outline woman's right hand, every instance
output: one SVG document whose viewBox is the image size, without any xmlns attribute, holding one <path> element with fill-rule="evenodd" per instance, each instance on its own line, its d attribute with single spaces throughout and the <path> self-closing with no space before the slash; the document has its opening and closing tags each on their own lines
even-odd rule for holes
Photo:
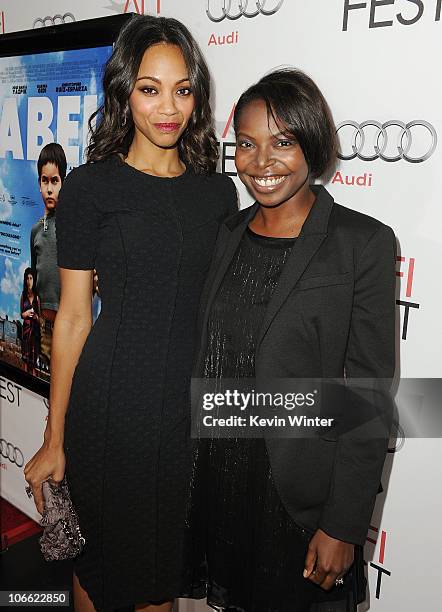
<svg viewBox="0 0 442 612">
<path fill-rule="evenodd" d="M 65 456 L 64 449 L 62 444 L 52 445 L 46 439 L 41 447 L 29 461 L 25 466 L 24 471 L 25 478 L 31 487 L 37 511 L 42 515 L 44 508 L 44 501 L 42 491 L 42 483 L 49 478 L 55 482 L 62 482 L 65 470 Z"/>
</svg>

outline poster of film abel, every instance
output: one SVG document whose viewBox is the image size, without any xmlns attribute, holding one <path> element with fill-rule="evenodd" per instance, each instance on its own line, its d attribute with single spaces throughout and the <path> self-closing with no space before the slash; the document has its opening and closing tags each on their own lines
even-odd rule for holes
<svg viewBox="0 0 442 612">
<path fill-rule="evenodd" d="M 112 51 L 111 46 L 96 48 L 0 58 L 0 345 L 0 360 L 45 381 L 49 379 L 52 331 L 59 303 L 60 287 L 56 256 L 55 218 L 59 193 L 66 175 L 72 168 L 84 162 L 88 131 L 88 119 L 102 102 L 101 80 L 103 68 Z M 94 302 L 99 302 L 98 296 L 93 296 Z"/>
</svg>

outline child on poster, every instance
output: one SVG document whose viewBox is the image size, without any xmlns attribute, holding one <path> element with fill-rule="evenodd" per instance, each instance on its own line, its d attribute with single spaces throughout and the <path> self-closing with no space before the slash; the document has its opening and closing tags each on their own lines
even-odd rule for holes
<svg viewBox="0 0 442 612">
<path fill-rule="evenodd" d="M 41 315 L 40 320 L 41 332 L 40 355 L 44 363 L 48 366 L 50 361 L 52 332 L 55 317 L 58 310 L 60 294 L 60 285 L 56 254 L 55 216 L 59 193 L 66 175 L 67 165 L 66 157 L 63 148 L 58 143 L 51 143 L 42 148 L 37 164 L 39 185 L 45 208 L 43 216 L 32 226 L 30 242 L 31 264 L 35 280 L 35 287 L 41 301 Z"/>
</svg>

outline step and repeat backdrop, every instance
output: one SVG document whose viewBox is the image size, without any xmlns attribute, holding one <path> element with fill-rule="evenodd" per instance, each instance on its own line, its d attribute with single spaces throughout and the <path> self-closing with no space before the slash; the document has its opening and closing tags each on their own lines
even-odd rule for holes
<svg viewBox="0 0 442 612">
<path fill-rule="evenodd" d="M 394 228 L 398 239 L 397 276 L 397 323 L 398 377 L 440 378 L 442 367 L 442 285 L 437 272 L 442 255 L 440 191 L 440 170 L 442 166 L 442 83 L 437 72 L 442 53 L 442 0 L 182 0 L 0 0 L 0 34 L 130 12 L 177 17 L 187 25 L 196 37 L 208 61 L 214 81 L 213 104 L 220 147 L 220 170 L 235 178 L 244 208 L 251 200 L 236 177 L 233 159 L 235 147 L 232 120 L 234 105 L 243 90 L 273 68 L 291 65 L 306 71 L 318 83 L 331 106 L 340 139 L 340 163 L 326 185 L 338 202 L 380 219 Z M 441 571 L 442 530 L 438 527 L 442 509 L 442 445 L 440 439 L 404 439 L 400 426 L 387 458 L 382 485 L 365 548 L 370 597 L 359 609 L 377 612 L 409 612 L 440 609 L 438 582 Z M 40 445 L 47 412 L 46 401 L 2 376 L 0 380 L 1 416 L 1 495 L 35 518 L 39 517 L 25 495 L 22 467 Z M 25 266 L 14 274 L 14 260 L 2 251 L 0 291 L 19 302 Z M 0 145 L 0 219 L 8 219 L 8 196 L 3 186 L 11 153 Z M 182 602 L 177 606 L 180 612 L 201 612 L 208 609 L 201 603 Z M 14 323 L 0 311 L 1 341 Z"/>
</svg>

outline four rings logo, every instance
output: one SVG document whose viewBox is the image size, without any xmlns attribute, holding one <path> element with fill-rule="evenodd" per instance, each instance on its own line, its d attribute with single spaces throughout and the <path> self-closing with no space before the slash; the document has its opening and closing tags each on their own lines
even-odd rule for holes
<svg viewBox="0 0 442 612">
<path fill-rule="evenodd" d="M 23 467 L 24 463 L 24 458 L 21 450 L 13 445 L 13 444 L 3 439 L 0 439 L 0 452 L 1 456 L 7 459 L 18 467 Z"/>
<path fill-rule="evenodd" d="M 406 124 L 398 120 L 391 120 L 383 123 L 373 120 L 368 120 L 361 123 L 348 120 L 338 124 L 336 132 L 339 136 L 341 147 L 338 157 L 343 160 L 351 160 L 357 157 L 362 160 L 368 162 L 381 159 L 387 162 L 395 162 L 402 160 L 412 163 L 420 163 L 425 161 L 433 155 L 437 145 L 437 134 L 435 129 L 429 122 L 422 120 L 415 120 Z M 425 133 L 426 138 L 422 138 L 422 132 Z M 367 136 L 372 133 L 372 140 Z M 414 140 L 416 144 L 412 147 Z"/>
<path fill-rule="evenodd" d="M 220 22 L 225 19 L 236 20 L 243 16 L 247 18 L 253 18 L 260 14 L 268 16 L 272 15 L 279 11 L 285 0 L 254 0 L 252 3 L 252 0 L 207 0 L 207 8 L 206 12 L 209 19 L 214 22 Z M 254 2 L 255 8 L 251 6 Z"/>
<path fill-rule="evenodd" d="M 72 13 L 68 12 L 63 15 L 59 14 L 52 16 L 47 16 L 43 18 L 38 18 L 34 21 L 33 26 L 34 29 L 43 27 L 59 25 L 69 23 L 77 21 Z"/>
</svg>

